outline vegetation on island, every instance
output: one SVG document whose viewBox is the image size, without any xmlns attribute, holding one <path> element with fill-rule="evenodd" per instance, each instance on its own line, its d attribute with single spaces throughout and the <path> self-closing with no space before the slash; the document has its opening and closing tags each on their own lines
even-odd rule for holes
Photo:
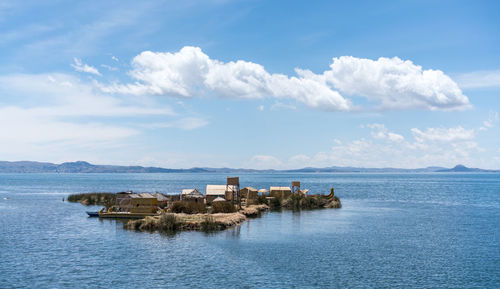
<svg viewBox="0 0 500 289">
<path fill-rule="evenodd" d="M 332 208 L 341 208 L 342 206 L 339 198 L 332 194 L 327 196 L 323 195 L 290 194 L 288 197 L 272 197 L 271 198 L 269 194 L 265 195 L 259 195 L 257 201 L 260 204 L 268 204 L 271 210 L 277 210 L 281 209 L 300 210 L 309 209 Z"/>
<path fill-rule="evenodd" d="M 165 209 L 158 209 L 161 213 L 155 216 L 148 216 L 142 219 L 134 220 L 130 220 L 124 224 L 124 228 L 141 231 L 151 231 L 172 232 L 186 230 L 211 231 L 216 231 L 221 230 L 241 224 L 248 218 L 257 217 L 264 211 L 269 209 L 274 210 L 288 209 L 291 210 L 300 210 L 326 208 L 341 208 L 341 203 L 338 197 L 334 196 L 333 192 L 329 195 L 319 195 L 291 194 L 279 196 L 272 196 L 269 194 L 260 195 L 254 200 L 252 205 L 248 205 L 238 209 L 238 206 L 229 201 L 214 202 L 208 206 L 204 203 L 200 202 L 182 200 L 174 201 Z M 105 206 L 108 210 L 116 203 L 116 194 L 110 193 L 94 193 L 70 194 L 67 199 L 70 202 L 79 202 L 83 205 L 100 205 Z"/>
<path fill-rule="evenodd" d="M 230 202 L 218 202 L 212 203 L 212 206 L 207 208 L 204 204 L 200 203 L 181 201 L 174 202 L 171 208 L 164 211 L 158 216 L 147 217 L 143 219 L 131 220 L 124 224 L 124 228 L 141 231 L 149 231 L 172 232 L 185 230 L 212 231 L 223 230 L 240 224 L 250 217 L 257 217 L 264 211 L 270 209 L 287 209 L 294 210 L 328 208 L 341 208 L 341 203 L 339 198 L 335 196 L 313 195 L 309 196 L 301 194 L 292 194 L 286 198 L 268 197 L 258 198 L 258 201 L 263 203 L 255 205 L 250 205 L 239 210 Z"/>
<path fill-rule="evenodd" d="M 281 205 L 282 208 L 290 209 L 294 210 L 307 209 L 332 208 L 341 208 L 341 203 L 339 197 L 333 196 L 330 198 L 324 197 L 326 196 L 318 195 L 308 196 L 300 194 L 292 194 L 289 198 L 282 200 Z"/>
<path fill-rule="evenodd" d="M 173 213 L 164 212 L 160 216 L 148 217 L 136 220 L 131 220 L 124 224 L 124 228 L 141 231 L 154 231 L 167 232 L 187 230 L 210 231 L 216 231 L 221 230 L 238 225 L 244 222 L 248 218 L 241 212 L 230 213 L 200 214 L 195 214 Z"/>
<path fill-rule="evenodd" d="M 94 192 L 92 193 L 70 194 L 67 199 L 67 201 L 72 202 L 79 202 L 83 205 L 85 206 L 92 205 L 101 205 L 106 207 L 107 208 L 111 207 L 116 201 L 116 195 L 113 193 L 108 193 Z"/>
<path fill-rule="evenodd" d="M 174 201 L 170 209 L 170 212 L 175 213 L 196 214 L 202 214 L 207 213 L 207 207 L 203 203 L 184 201 Z"/>
</svg>

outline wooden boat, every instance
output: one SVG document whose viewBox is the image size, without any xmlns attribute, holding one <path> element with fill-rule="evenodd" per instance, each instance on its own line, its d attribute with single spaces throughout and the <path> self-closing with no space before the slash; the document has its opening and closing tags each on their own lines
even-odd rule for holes
<svg viewBox="0 0 500 289">
<path fill-rule="evenodd" d="M 100 209 L 102 210 L 98 212 L 98 216 L 101 218 L 115 218 L 136 219 L 140 219 L 144 218 L 148 216 L 159 216 L 159 214 L 157 213 L 141 213 L 121 212 L 104 212 L 104 209 Z"/>
<path fill-rule="evenodd" d="M 89 216 L 90 217 L 99 217 L 99 212 L 94 212 L 86 211 L 86 212 Z"/>
</svg>

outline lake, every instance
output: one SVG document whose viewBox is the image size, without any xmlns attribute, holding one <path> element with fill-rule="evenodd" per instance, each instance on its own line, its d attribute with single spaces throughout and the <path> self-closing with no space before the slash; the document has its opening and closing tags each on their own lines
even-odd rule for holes
<svg viewBox="0 0 500 289">
<path fill-rule="evenodd" d="M 225 184 L 227 174 L 0 174 L 0 288 L 56 288 L 67 287 L 90 288 L 106 287 L 127 288 L 203 287 L 246 288 L 294 288 L 355 287 L 372 288 L 405 287 L 446 288 L 494 288 L 500 285 L 500 173 L 371 174 L 357 173 L 293 174 L 280 173 L 266 174 L 239 174 L 241 187 L 268 188 L 272 185 L 288 186 L 296 179 L 312 193 L 328 193 L 332 185 L 343 204 L 343 208 L 295 212 L 269 212 L 238 227 L 217 233 L 185 232 L 170 235 L 123 230 L 121 221 L 87 218 L 85 211 L 100 209 L 62 201 L 68 194 L 94 191 L 115 192 L 127 190 L 169 193 L 179 193 L 182 188 L 197 188 L 204 193 L 206 184 Z"/>
</svg>

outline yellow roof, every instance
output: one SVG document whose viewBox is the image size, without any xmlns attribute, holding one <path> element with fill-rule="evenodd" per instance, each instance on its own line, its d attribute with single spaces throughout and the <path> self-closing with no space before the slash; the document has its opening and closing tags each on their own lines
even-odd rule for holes
<svg viewBox="0 0 500 289">
<path fill-rule="evenodd" d="M 226 190 L 226 186 L 229 192 L 230 192 L 235 189 L 235 186 L 231 185 L 227 186 L 225 185 L 207 185 L 206 188 L 206 195 L 225 195 Z"/>
<path fill-rule="evenodd" d="M 291 191 L 290 187 L 281 187 L 275 186 L 277 187 L 270 187 L 270 191 Z"/>
</svg>

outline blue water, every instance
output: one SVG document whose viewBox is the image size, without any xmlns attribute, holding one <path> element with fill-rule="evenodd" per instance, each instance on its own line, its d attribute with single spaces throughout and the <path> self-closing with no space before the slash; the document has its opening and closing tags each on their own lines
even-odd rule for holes
<svg viewBox="0 0 500 289">
<path fill-rule="evenodd" d="M 217 233 L 186 232 L 170 235 L 125 231 L 120 222 L 86 217 L 85 210 L 99 209 L 61 201 L 70 193 L 100 191 L 159 191 L 165 193 L 178 193 L 181 189 L 194 187 L 203 190 L 206 184 L 223 184 L 226 176 L 221 174 L 0 174 L 0 288 L 58 288 L 67 287 L 90 288 L 108 287 L 121 288 L 207 287 L 232 288 L 322 288 L 326 287 L 401 288 L 498 288 L 500 284 L 500 174 L 438 174 L 239 174 L 242 185 L 264 188 L 274 185 L 289 185 L 292 180 L 298 180 L 313 193 L 327 193 L 333 184 L 344 208 L 296 212 L 269 212 L 238 227 Z"/>
</svg>

